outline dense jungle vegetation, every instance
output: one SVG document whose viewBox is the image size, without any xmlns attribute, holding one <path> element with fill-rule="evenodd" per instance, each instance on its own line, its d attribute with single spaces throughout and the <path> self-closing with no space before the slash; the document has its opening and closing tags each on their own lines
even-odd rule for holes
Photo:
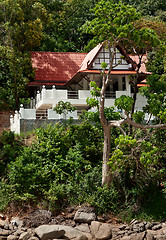
<svg viewBox="0 0 166 240">
<path fill-rule="evenodd" d="M 109 212 L 119 215 L 122 219 L 129 220 L 134 217 L 151 220 L 166 220 L 166 156 L 165 152 L 166 132 L 165 128 L 147 129 L 133 128 L 131 132 L 129 125 L 123 125 L 121 130 L 117 128 L 111 128 L 111 153 L 109 161 L 110 170 L 113 177 L 111 184 L 102 186 L 101 182 L 103 142 L 104 140 L 103 129 L 99 120 L 99 113 L 85 113 L 81 117 L 82 121 L 81 125 L 73 125 L 72 120 L 63 125 L 58 124 L 54 126 L 50 125 L 23 136 L 17 136 L 10 132 L 3 132 L 0 138 L 0 211 L 5 211 L 14 205 L 27 210 L 30 205 L 50 210 L 56 213 L 70 204 L 83 204 L 87 203 L 93 205 L 98 213 Z M 106 1 L 91 0 L 87 1 L 73 0 L 0 0 L 0 109 L 7 109 L 18 110 L 21 103 L 28 101 L 28 95 L 26 87 L 26 83 L 33 78 L 34 74 L 30 62 L 29 51 L 89 51 L 99 40 L 103 40 L 108 32 L 124 38 L 131 28 L 130 22 L 126 16 L 130 16 L 136 33 L 141 33 L 141 35 L 129 35 L 135 44 L 135 49 L 141 54 L 147 50 L 149 59 L 147 67 L 152 74 L 147 80 L 147 86 L 140 91 L 147 97 L 148 102 L 143 112 L 137 112 L 132 117 L 137 124 L 145 125 L 144 116 L 146 112 L 156 117 L 152 124 L 166 124 L 166 77 L 165 72 L 166 66 L 165 51 L 166 30 L 165 26 L 166 16 L 166 0 L 154 0 Z M 120 111 L 116 113 L 114 108 L 105 108 L 105 117 L 110 120 L 121 120 L 120 112 L 123 109 L 130 114 L 131 99 L 119 99 L 116 104 Z M 101 14 L 103 18 L 99 20 L 100 9 L 105 6 L 106 2 L 110 8 L 116 4 L 116 20 L 112 19 L 114 28 L 107 24 L 103 27 L 103 20 L 105 16 Z M 88 99 L 89 105 L 94 105 L 94 100 Z M 29 145 L 25 139 L 34 138 Z M 127 42 L 123 41 L 124 46 L 127 46 Z M 114 7 L 110 12 L 115 13 Z M 126 3 L 132 6 L 126 7 Z M 132 50 L 129 46 L 129 54 Z M 107 12 L 108 7 L 103 11 Z M 122 135 L 125 130 L 126 134 Z"/>
<path fill-rule="evenodd" d="M 32 206 L 50 210 L 55 214 L 69 205 L 90 204 L 95 207 L 97 213 L 113 213 L 123 220 L 128 221 L 135 217 L 137 217 L 148 220 L 164 220 L 166 215 L 165 208 L 165 166 L 165 131 L 149 132 L 148 136 L 144 131 L 137 131 L 135 138 L 131 136 L 121 136 L 119 130 L 112 129 L 114 138 L 112 146 L 112 157 L 110 160 L 111 170 L 114 174 L 113 181 L 111 186 L 101 186 L 102 153 L 103 145 L 103 136 L 102 129 L 99 122 L 91 124 L 89 117 L 85 116 L 81 125 L 74 125 L 69 121 L 66 126 L 57 124 L 53 126 L 49 125 L 46 129 L 37 129 L 33 134 L 33 140 L 30 145 L 25 145 L 25 139 L 32 138 L 32 133 L 28 136 L 16 136 L 11 132 L 5 132 L 1 135 L 0 142 L 1 150 L 0 157 L 1 161 L 0 203 L 0 211 L 4 211 L 8 207 L 15 206 L 15 210 L 20 208 L 26 212 Z M 139 142 L 140 138 L 145 140 Z"/>
</svg>

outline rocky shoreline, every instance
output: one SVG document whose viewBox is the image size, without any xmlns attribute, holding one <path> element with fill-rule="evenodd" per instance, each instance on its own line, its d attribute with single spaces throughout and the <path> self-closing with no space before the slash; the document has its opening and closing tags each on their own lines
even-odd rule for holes
<svg viewBox="0 0 166 240">
<path fill-rule="evenodd" d="M 63 216 L 52 217 L 51 211 L 42 210 L 38 210 L 23 217 L 24 218 L 14 217 L 10 219 L 3 219 L 1 216 L 0 225 L 0 240 L 40 240 L 55 239 L 78 240 L 105 240 L 109 239 L 114 240 L 166 240 L 166 222 L 145 222 L 139 221 L 134 219 L 130 224 L 114 224 L 108 221 L 101 217 L 97 217 L 92 207 L 80 207 L 76 212 L 72 210 L 68 211 L 67 217 Z"/>
</svg>

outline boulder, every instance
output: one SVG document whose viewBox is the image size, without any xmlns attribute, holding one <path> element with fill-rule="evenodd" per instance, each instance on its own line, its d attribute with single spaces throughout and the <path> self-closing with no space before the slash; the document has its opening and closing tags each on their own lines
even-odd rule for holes
<svg viewBox="0 0 166 240">
<path fill-rule="evenodd" d="M 82 224 L 80 225 L 75 227 L 75 229 L 76 229 L 84 234 L 88 239 L 88 240 L 93 239 L 91 232 L 91 231 L 88 224 Z"/>
<path fill-rule="evenodd" d="M 15 235 L 9 235 L 7 238 L 7 240 L 18 240 L 18 237 Z"/>
<path fill-rule="evenodd" d="M 6 236 L 10 235 L 11 231 L 3 229 L 0 229 L 0 236 Z"/>
<path fill-rule="evenodd" d="M 38 227 L 34 230 L 34 231 L 41 240 L 53 239 L 60 238 L 63 236 L 64 236 L 65 232 L 62 228 L 61 230 L 58 225 L 42 225 Z"/>
<path fill-rule="evenodd" d="M 83 207 L 78 210 L 77 211 L 74 217 L 75 222 L 82 223 L 91 223 L 91 222 L 96 220 L 96 215 L 93 208 L 87 207 Z"/>
<path fill-rule="evenodd" d="M 106 240 L 110 238 L 111 238 L 112 234 L 111 227 L 110 225 L 106 223 L 102 223 L 97 221 L 92 221 L 91 224 L 91 229 L 92 233 L 94 236 L 96 240 Z"/>
<path fill-rule="evenodd" d="M 74 228 L 69 226 L 57 225 L 56 225 L 58 228 L 65 231 L 65 237 L 69 238 L 67 239 L 78 240 L 89 240 L 85 233 L 81 232 L 78 230 Z"/>
<path fill-rule="evenodd" d="M 145 229 L 145 225 L 142 221 L 141 223 L 133 224 L 132 229 L 134 232 L 143 232 Z"/>
<path fill-rule="evenodd" d="M 166 240 L 166 235 L 157 235 L 156 238 L 156 240 Z"/>
<path fill-rule="evenodd" d="M 152 230 L 156 230 L 154 231 L 161 229 L 162 227 L 162 225 L 160 224 L 156 224 L 158 225 L 154 225 L 152 228 Z"/>
<path fill-rule="evenodd" d="M 32 235 L 28 232 L 24 232 L 20 235 L 19 240 L 28 240 L 31 236 Z"/>
</svg>

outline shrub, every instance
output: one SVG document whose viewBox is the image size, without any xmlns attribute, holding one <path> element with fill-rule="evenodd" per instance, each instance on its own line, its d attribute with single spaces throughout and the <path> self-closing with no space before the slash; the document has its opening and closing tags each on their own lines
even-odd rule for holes
<svg viewBox="0 0 166 240">
<path fill-rule="evenodd" d="M 8 177 L 11 185 L 13 185 L 16 193 L 16 198 L 25 200 L 30 198 L 34 199 L 37 198 L 41 198 L 48 195 L 56 185 L 56 189 L 61 189 L 63 185 L 75 187 L 80 183 L 80 179 L 84 179 L 83 175 L 89 173 L 92 169 L 94 162 L 100 162 L 100 158 L 96 158 L 101 156 L 101 137 L 93 126 L 89 124 L 85 124 L 78 126 L 69 126 L 67 129 L 59 124 L 54 126 L 49 126 L 45 129 L 37 129 L 36 134 L 36 141 L 30 146 L 32 147 L 25 146 L 15 161 L 10 162 L 8 167 L 9 171 Z M 51 198 L 56 200 L 57 194 L 55 189 L 55 195 Z M 63 184 L 60 188 L 59 184 Z"/>
<path fill-rule="evenodd" d="M 1 169 L 0 173 L 0 177 L 5 175 L 6 174 L 6 170 L 7 164 L 11 162 L 12 161 L 14 161 L 19 154 L 21 150 L 23 145 L 21 141 L 21 139 L 16 138 L 13 132 L 9 131 L 10 132 L 4 131 L 3 131 L 1 136 L 0 137 L 0 150 L 1 148 L 0 155 L 0 169 Z"/>
</svg>

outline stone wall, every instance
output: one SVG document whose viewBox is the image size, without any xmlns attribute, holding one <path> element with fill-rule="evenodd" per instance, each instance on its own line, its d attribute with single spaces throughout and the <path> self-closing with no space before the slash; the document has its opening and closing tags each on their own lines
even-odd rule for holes
<svg viewBox="0 0 166 240">
<path fill-rule="evenodd" d="M 41 127 L 45 128 L 48 124 L 52 124 L 53 125 L 57 123 L 61 122 L 61 123 L 65 121 L 62 118 L 61 120 L 55 119 L 20 119 L 20 132 L 24 132 L 25 133 Z M 75 124 L 77 124 L 81 123 L 81 120 L 73 120 L 74 125 Z"/>
</svg>

